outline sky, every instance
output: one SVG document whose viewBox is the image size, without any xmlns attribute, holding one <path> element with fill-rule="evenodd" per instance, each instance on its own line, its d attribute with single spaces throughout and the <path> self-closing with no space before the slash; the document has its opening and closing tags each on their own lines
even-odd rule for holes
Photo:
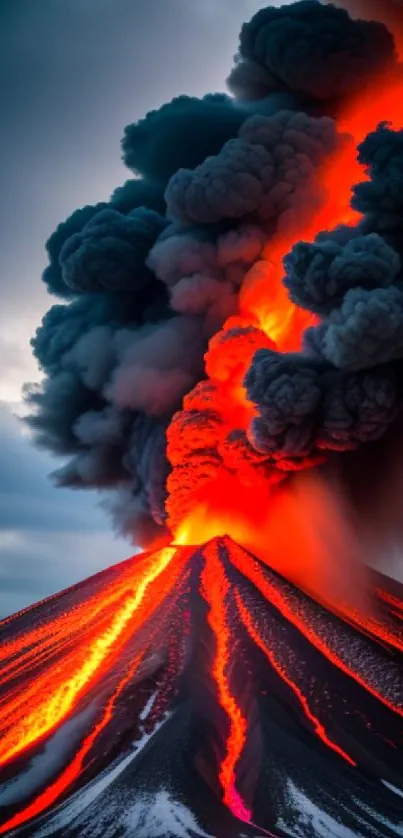
<svg viewBox="0 0 403 838">
<path fill-rule="evenodd" d="M 146 0 L 0 0 L 0 92 L 3 116 L 0 176 L 2 184 L 0 242 L 0 618 L 77 581 L 133 552 L 133 546 L 115 536 L 95 494 L 54 488 L 48 475 L 57 467 L 57 461 L 34 449 L 20 420 L 22 383 L 40 378 L 30 351 L 29 341 L 51 301 L 40 279 L 46 263 L 44 244 L 53 229 L 77 207 L 107 199 L 114 188 L 130 176 L 120 160 L 120 142 L 124 126 L 181 93 L 195 95 L 224 90 L 242 23 L 265 4 L 259 0 Z"/>
</svg>

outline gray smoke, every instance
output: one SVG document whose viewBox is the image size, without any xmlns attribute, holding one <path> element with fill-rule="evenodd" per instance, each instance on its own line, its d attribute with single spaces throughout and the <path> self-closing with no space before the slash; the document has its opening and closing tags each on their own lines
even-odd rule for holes
<svg viewBox="0 0 403 838">
<path fill-rule="evenodd" d="M 394 54 L 393 38 L 383 25 L 372 21 L 351 20 L 347 12 L 332 5 L 324 6 L 314 0 L 305 0 L 277 8 L 270 7 L 263 9 L 242 27 L 237 62 L 229 77 L 229 87 L 242 99 L 266 97 L 269 92 L 289 90 L 296 91 L 308 101 L 326 102 L 329 109 L 343 97 L 362 89 L 369 79 L 388 67 L 393 61 Z"/>
<path fill-rule="evenodd" d="M 395 186 L 403 172 L 403 156 L 398 152 L 402 148 L 403 132 L 395 132 L 383 125 L 364 141 L 359 151 L 360 158 L 367 165 L 371 180 L 356 187 L 354 204 L 365 215 L 359 229 L 337 231 L 321 235 L 314 244 L 298 243 L 285 261 L 285 284 L 293 301 L 321 316 L 319 323 L 305 332 L 302 352 L 293 355 L 264 350 L 256 354 L 245 381 L 250 399 L 257 405 L 259 414 L 251 427 L 251 442 L 259 450 L 268 452 L 280 468 L 289 468 L 290 461 L 298 464 L 324 450 L 352 450 L 362 443 L 379 439 L 403 407 L 403 290 L 402 255 L 398 232 L 403 229 L 403 214 L 400 207 L 401 197 Z M 385 222 L 386 208 L 393 223 L 389 230 Z M 378 233 L 383 227 L 386 240 Z"/>
<path fill-rule="evenodd" d="M 80 209 L 59 225 L 47 242 L 49 262 L 42 277 L 50 292 L 61 300 L 48 311 L 31 344 L 44 375 L 42 386 L 27 389 L 28 421 L 39 443 L 65 459 L 55 478 L 65 485 L 106 491 L 118 527 L 143 544 L 164 529 L 167 473 L 166 432 L 174 413 L 181 408 L 183 396 L 204 379 L 204 357 L 209 340 L 238 309 L 238 296 L 246 272 L 259 261 L 272 235 L 295 224 L 300 214 L 325 199 L 316 178 L 317 167 L 339 142 L 332 116 L 344 96 L 396 61 L 392 38 L 382 25 L 350 20 L 345 13 L 309 0 L 286 7 L 262 10 L 242 30 L 238 58 L 229 83 L 237 98 L 211 93 L 201 99 L 180 96 L 124 130 L 123 159 L 135 175 L 104 202 Z M 316 243 L 311 250 L 294 251 L 287 269 L 287 283 L 294 300 L 326 317 L 313 335 L 306 335 L 306 353 L 300 358 L 270 361 L 257 356 L 248 378 L 248 387 L 262 414 L 249 438 L 230 439 L 221 454 L 229 460 L 242 456 L 259 465 L 263 448 L 277 462 L 292 464 L 342 438 L 346 447 L 381 433 L 399 404 L 396 367 L 402 338 L 393 318 L 399 312 L 400 255 L 395 239 L 403 190 L 390 181 L 400 176 L 401 145 L 385 127 L 380 135 L 369 139 L 359 152 L 372 174 L 372 183 L 357 188 L 354 200 L 359 207 L 365 206 L 367 229 Z M 361 368 L 380 351 L 385 368 Z M 348 297 L 358 287 L 369 296 L 383 288 L 384 297 Z M 212 451 L 205 456 L 206 476 L 215 466 L 217 456 Z M 383 333 L 376 329 L 383 310 L 389 315 Z M 345 360 L 353 343 L 356 363 Z M 385 360 L 392 333 L 394 352 Z M 376 330 L 374 351 L 368 335 Z"/>
</svg>

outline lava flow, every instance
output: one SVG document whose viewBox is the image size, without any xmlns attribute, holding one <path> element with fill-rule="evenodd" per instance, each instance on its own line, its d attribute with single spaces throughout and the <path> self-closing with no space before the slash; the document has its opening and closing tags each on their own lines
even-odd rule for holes
<svg viewBox="0 0 403 838">
<path fill-rule="evenodd" d="M 168 457 L 173 468 L 169 478 L 167 507 L 171 530 L 181 533 L 185 527 L 191 543 L 197 543 L 206 537 L 228 533 L 236 540 L 253 551 L 300 584 L 301 557 L 287 559 L 288 569 L 284 566 L 281 541 L 278 550 L 273 543 L 271 523 L 276 502 L 271 487 L 283 479 L 285 473 L 273 467 L 273 460 L 251 447 L 247 436 L 257 408 L 248 399 L 244 385 L 245 375 L 259 349 L 273 349 L 281 353 L 300 351 L 304 331 L 317 322 L 317 318 L 291 301 L 283 284 L 284 271 L 283 260 L 297 241 L 313 242 L 319 233 L 345 224 L 353 229 L 362 219 L 361 213 L 351 208 L 352 188 L 368 179 L 368 173 L 358 160 L 357 147 L 385 118 L 392 128 L 398 130 L 403 127 L 402 75 L 400 70 L 396 73 L 377 80 L 366 92 L 346 103 L 338 116 L 337 126 L 342 138 L 338 147 L 319 167 L 316 177 L 320 200 L 304 208 L 304 212 L 269 239 L 260 260 L 256 261 L 244 279 L 239 296 L 239 314 L 228 319 L 220 332 L 211 339 L 205 358 L 207 381 L 202 381 L 184 399 L 182 412 L 175 415 L 168 431 Z M 311 568 L 304 576 L 311 590 L 318 596 L 319 588 L 313 584 L 313 576 L 320 573 L 320 566 L 314 567 L 311 558 Z M 305 468 L 321 462 L 325 456 L 321 453 L 304 460 Z M 286 461 L 284 467 L 286 473 L 302 466 Z M 284 532 L 277 513 L 276 529 Z M 255 490 L 252 498 L 250 491 L 251 485 Z M 269 535 L 262 540 L 263 530 Z"/>
<path fill-rule="evenodd" d="M 254 835 L 276 830 L 276 819 L 285 817 L 275 788 L 296 777 L 300 758 L 305 764 L 304 793 L 313 794 L 311 784 L 325 788 L 334 772 L 344 779 L 343 806 L 348 821 L 362 828 L 368 807 L 400 828 L 391 793 L 379 786 L 379 776 L 403 791 L 401 744 L 403 740 L 403 673 L 401 653 L 330 614 L 225 537 L 196 548 L 179 547 L 129 560 L 3 623 L 2 663 L 5 669 L 0 700 L 2 724 L 1 835 L 16 829 L 19 835 L 57 835 L 63 825 L 63 835 L 98 835 L 99 823 L 115 822 L 122 830 L 137 799 L 141 801 L 145 787 L 155 795 L 164 787 L 174 795 L 184 789 L 186 802 L 201 830 L 190 834 L 240 835 L 236 823 L 256 824 Z M 224 749 L 208 757 L 209 765 L 216 759 L 217 780 L 221 788 L 215 805 L 205 803 L 212 791 L 197 774 L 199 762 L 207 759 L 211 735 Z M 217 700 L 228 721 L 228 733 L 223 737 L 222 721 L 211 704 L 201 708 L 193 693 L 192 660 L 197 657 L 204 662 L 197 678 Z M 49 723 L 49 702 L 68 690 L 73 665 L 83 673 L 73 700 Z M 84 679 L 85 663 L 96 638 L 108 636 L 111 642 L 92 678 Z M 126 601 L 132 602 L 135 583 L 144 600 L 118 635 L 111 636 L 115 613 L 124 613 Z M 184 632 L 186 616 L 207 607 L 207 620 Z M 280 771 L 276 755 L 281 739 L 292 736 L 292 751 L 283 753 Z M 362 787 L 361 772 L 373 775 L 371 794 Z M 161 775 L 153 767 L 163 753 L 166 765 Z M 131 789 L 127 812 L 123 789 L 128 781 Z M 61 638 L 60 629 L 68 614 L 72 617 Z M 27 705 L 21 697 L 32 694 L 37 700 Z M 219 799 L 229 814 L 217 815 Z M 234 650 L 243 675 L 234 669 Z M 291 804 L 287 811 L 290 825 L 295 814 Z M 49 647 L 55 625 L 55 648 Z M 385 613 L 385 626 L 394 619 Z M 141 751 L 146 740 L 148 757 Z M 21 672 L 17 662 L 24 656 Z M 240 768 L 246 758 L 249 768 Z M 99 786 L 97 776 L 106 777 Z"/>
</svg>

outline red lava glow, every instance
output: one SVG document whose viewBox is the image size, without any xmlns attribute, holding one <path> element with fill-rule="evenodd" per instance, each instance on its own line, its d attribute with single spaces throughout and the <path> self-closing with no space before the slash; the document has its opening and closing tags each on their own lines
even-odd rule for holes
<svg viewBox="0 0 403 838">
<path fill-rule="evenodd" d="M 245 746 L 247 730 L 247 722 L 231 691 L 228 676 L 228 672 L 231 656 L 232 639 L 226 616 L 226 603 L 230 590 L 230 584 L 226 578 L 221 561 L 213 545 L 208 545 L 205 551 L 206 562 L 201 577 L 203 595 L 209 607 L 208 621 L 215 637 L 216 649 L 212 672 L 217 687 L 218 699 L 229 720 L 230 728 L 226 743 L 226 754 L 220 765 L 219 778 L 223 791 L 223 800 L 233 814 L 241 820 L 249 822 L 251 815 L 236 788 L 236 766 Z"/>
<path fill-rule="evenodd" d="M 368 616 L 364 616 L 358 611 L 352 611 L 350 615 L 346 614 L 346 616 L 350 616 L 351 621 L 357 625 L 361 629 L 374 637 L 381 642 L 385 643 L 403 653 L 403 639 L 400 627 L 396 630 L 393 626 L 388 626 L 377 620 Z M 398 612 L 398 616 L 402 617 L 402 612 Z"/>
<path fill-rule="evenodd" d="M 329 738 L 324 727 L 316 716 L 311 711 L 306 697 L 298 686 L 287 674 L 283 668 L 278 662 L 274 653 L 266 644 L 260 635 L 250 613 L 243 602 L 238 592 L 236 590 L 235 595 L 239 611 L 242 621 L 246 628 L 250 636 L 266 657 L 270 664 L 280 677 L 295 694 L 308 720 L 313 726 L 315 732 L 323 742 L 351 765 L 356 767 L 356 764 L 347 753 Z"/>
<path fill-rule="evenodd" d="M 44 745 L 51 741 L 55 730 L 86 711 L 88 730 L 76 746 L 74 739 L 81 732 L 73 727 L 73 739 L 66 751 L 64 765 L 16 811 L 10 812 L 0 828 L 0 835 L 29 822 L 87 782 L 91 768 L 125 727 L 121 722 L 128 707 L 137 738 L 143 728 L 137 724 L 144 709 L 155 687 L 159 708 L 150 730 L 166 711 L 170 695 L 175 695 L 177 679 L 184 677 L 192 637 L 189 618 L 192 608 L 189 583 L 191 574 L 197 573 L 194 595 L 201 596 L 207 607 L 206 632 L 201 641 L 212 651 L 205 675 L 212 683 L 216 700 L 224 718 L 212 716 L 222 746 L 216 775 L 223 802 L 234 816 L 253 827 L 250 787 L 245 798 L 240 764 L 247 744 L 250 720 L 248 708 L 240 703 L 236 668 L 238 635 L 259 648 L 267 660 L 267 672 L 253 663 L 244 677 L 264 677 L 271 671 L 296 699 L 294 711 L 314 734 L 343 762 L 354 768 L 358 762 L 333 739 L 321 714 L 326 712 L 326 703 L 316 715 L 310 701 L 310 670 L 295 668 L 286 646 L 294 641 L 292 635 L 287 638 L 287 625 L 302 636 L 308 661 L 311 647 L 325 659 L 387 708 L 398 721 L 403 718 L 403 708 L 392 700 L 390 689 L 379 682 L 376 666 L 366 667 L 366 655 L 371 653 L 366 636 L 354 634 L 354 640 L 365 653 L 352 659 L 347 626 L 343 631 L 341 645 L 332 633 L 336 619 L 267 568 L 227 537 L 194 548 L 176 545 L 125 562 L 101 585 L 93 584 L 91 594 L 67 612 L 64 599 L 42 611 L 32 631 L 28 620 L 26 631 L 20 629 L 2 648 L 5 664 L 10 663 L 4 650 L 8 648 L 15 665 L 0 682 L 0 713 L 3 735 L 1 743 L 5 780 L 33 765 L 32 756 L 40 761 Z M 86 665 L 93 660 L 92 649 L 103 649 L 102 659 L 90 677 Z M 142 701 L 131 701 L 149 672 L 156 673 L 154 685 L 136 694 Z M 53 656 L 49 647 L 54 610 L 57 641 Z M 161 675 L 159 667 L 161 639 L 166 652 Z M 65 623 L 66 614 L 81 615 L 78 622 Z M 49 716 L 52 706 L 58 714 L 57 721 Z M 182 541 L 188 542 L 190 534 L 183 530 Z M 394 596 L 392 606 L 396 609 L 401 603 Z M 18 670 L 19 648 L 23 666 Z M 71 691 L 70 673 L 77 693 Z M 65 637 L 60 636 L 61 625 L 65 625 Z M 42 656 L 41 636 L 47 656 Z M 152 694 L 152 713 L 157 701 Z M 60 695 L 66 695 L 66 704 L 61 703 Z M 130 618 L 125 619 L 130 601 Z M 84 617 L 88 605 L 88 624 Z"/>
<path fill-rule="evenodd" d="M 184 543 L 183 533 L 187 531 L 191 543 L 225 533 L 268 561 L 295 582 L 316 593 L 320 588 L 324 562 L 319 558 L 315 565 L 313 553 L 305 566 L 307 551 L 287 551 L 288 567 L 284 567 L 285 547 L 291 546 L 291 538 L 285 541 L 283 535 L 274 543 L 271 525 L 276 507 L 276 533 L 287 533 L 287 502 L 278 503 L 273 488 L 286 473 L 252 450 L 246 438 L 255 412 L 254 406 L 249 403 L 243 385 L 245 372 L 257 349 L 275 347 L 280 351 L 295 351 L 300 348 L 303 331 L 314 322 L 311 314 L 296 307 L 289 299 L 283 284 L 283 259 L 297 241 L 312 242 L 320 232 L 342 224 L 355 225 L 361 217 L 350 205 L 353 185 L 369 177 L 357 160 L 357 147 L 385 118 L 396 130 L 403 126 L 403 78 L 400 71 L 374 82 L 370 89 L 346 105 L 337 117 L 337 128 L 343 138 L 337 151 L 328 157 L 319 169 L 317 176 L 324 197 L 319 207 L 307 208 L 285 233 L 281 228 L 268 243 L 262 259 L 251 268 L 241 288 L 239 316 L 230 318 L 224 325 L 223 330 L 211 340 L 206 357 L 206 371 L 209 381 L 200 383 L 184 400 L 184 413 L 175 416 L 168 431 L 168 456 L 173 468 L 168 480 L 168 519 L 176 540 Z M 301 532 L 296 529 L 294 538 L 297 548 L 301 540 Z M 234 431 L 242 432 L 245 438 L 234 440 Z M 306 465 L 318 464 L 317 458 Z"/>
<path fill-rule="evenodd" d="M 388 76 L 380 80 L 346 106 L 337 117 L 337 130 L 346 136 L 339 149 L 324 162 L 319 171 L 318 178 L 325 197 L 320 208 L 310 213 L 305 211 L 303 221 L 285 235 L 280 232 L 268 243 L 264 257 L 267 261 L 252 268 L 241 290 L 240 314 L 253 325 L 258 325 L 274 342 L 280 351 L 293 351 L 300 348 L 302 332 L 314 321 L 311 314 L 301 311 L 291 303 L 282 282 L 284 256 L 289 253 L 296 241 L 312 242 L 320 232 L 331 229 L 340 224 L 355 225 L 360 219 L 360 214 L 350 207 L 352 187 L 368 177 L 357 159 L 357 147 L 371 131 L 375 130 L 379 123 L 386 120 L 392 128 L 399 129 L 403 126 L 403 78 L 400 72 L 394 76 Z"/>
<path fill-rule="evenodd" d="M 74 612 L 61 618 L 68 637 L 68 620 L 78 641 L 63 650 L 63 656 L 45 670 L 44 675 L 35 676 L 35 668 L 42 649 L 40 641 L 41 628 L 31 639 L 29 632 L 21 637 L 20 652 L 33 644 L 32 655 L 28 660 L 23 655 L 23 669 L 30 665 L 32 676 L 23 692 L 13 690 L 12 671 L 1 682 L 2 691 L 8 685 L 7 697 L 0 702 L 0 765 L 4 765 L 58 727 L 70 714 L 80 699 L 118 656 L 127 641 L 128 634 L 135 632 L 156 609 L 169 592 L 180 568 L 180 563 L 173 563 L 175 548 L 169 547 L 140 559 L 124 574 L 116 588 L 100 597 L 97 607 L 91 599 L 88 605 L 89 624 L 83 633 L 77 633 L 81 622 L 76 625 Z M 91 619 L 95 607 L 106 611 L 101 632 L 97 623 L 97 635 L 91 633 Z M 48 638 L 47 627 L 43 628 L 45 647 Z M 11 647 L 12 654 L 17 654 L 16 640 Z M 110 595 L 113 607 L 108 608 Z M 176 566 L 171 574 L 171 564 Z"/>
<path fill-rule="evenodd" d="M 388 608 L 394 612 L 400 619 L 403 619 L 403 603 L 396 597 L 389 593 L 377 589 L 378 596 L 387 604 Z"/>
<path fill-rule="evenodd" d="M 115 705 L 118 698 L 126 686 L 132 679 L 138 667 L 142 657 L 141 652 L 131 664 L 125 676 L 119 683 L 113 694 L 107 703 L 103 714 L 100 720 L 93 728 L 90 734 L 85 740 L 72 761 L 54 782 L 46 788 L 44 792 L 37 796 L 29 806 L 7 821 L 0 828 L 0 834 L 3 834 L 9 830 L 21 825 L 38 815 L 60 798 L 79 776 L 82 770 L 84 761 L 100 734 L 106 727 L 112 718 Z"/>
<path fill-rule="evenodd" d="M 403 717 L 403 707 L 391 701 L 386 697 L 355 669 L 349 664 L 347 658 L 343 657 L 333 649 L 327 640 L 321 636 L 307 620 L 305 616 L 296 609 L 292 605 L 279 589 L 266 579 L 258 563 L 251 559 L 245 560 L 245 552 L 234 545 L 231 551 L 231 561 L 256 587 L 268 602 L 276 608 L 288 621 L 294 625 L 303 636 L 335 666 L 350 677 L 393 712 Z"/>
</svg>

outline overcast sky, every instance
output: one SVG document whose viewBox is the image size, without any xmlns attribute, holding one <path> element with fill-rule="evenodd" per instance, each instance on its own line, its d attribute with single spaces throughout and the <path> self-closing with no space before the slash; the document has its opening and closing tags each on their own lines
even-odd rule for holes
<svg viewBox="0 0 403 838">
<path fill-rule="evenodd" d="M 130 545 L 114 537 L 94 495 L 53 488 L 47 476 L 57 463 L 33 448 L 12 412 L 20 409 L 21 384 L 39 377 L 30 353 L 29 340 L 50 302 L 40 278 L 45 262 L 44 242 L 60 220 L 64 220 L 75 208 L 104 199 L 129 176 L 120 159 L 120 141 L 124 126 L 180 93 L 198 95 L 224 89 L 241 26 L 264 3 L 254 0 L 67 0 L 0 0 L 0 93 L 3 111 L 1 168 L 0 280 L 1 286 L 0 347 L 0 618 L 131 553 Z"/>
</svg>

